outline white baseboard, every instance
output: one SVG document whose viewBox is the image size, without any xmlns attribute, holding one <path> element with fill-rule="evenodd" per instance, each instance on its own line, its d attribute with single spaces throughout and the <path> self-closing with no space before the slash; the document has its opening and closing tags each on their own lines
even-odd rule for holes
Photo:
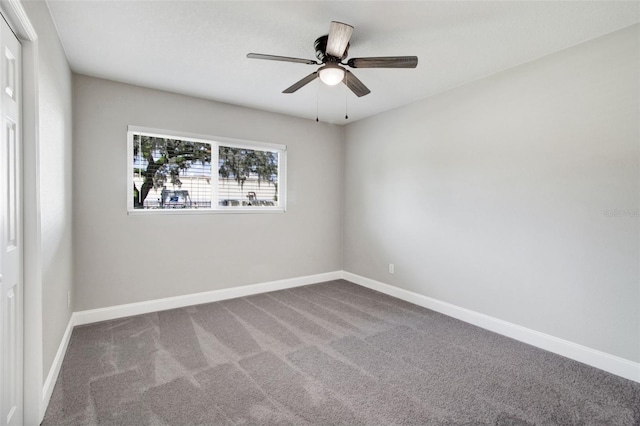
<svg viewBox="0 0 640 426">
<path fill-rule="evenodd" d="M 70 318 L 55 356 L 53 362 L 46 379 L 43 385 L 41 411 L 39 414 L 40 423 L 43 419 L 50 400 L 59 374 L 61 369 L 62 363 L 68 347 L 73 329 L 74 325 L 74 313 Z"/>
<path fill-rule="evenodd" d="M 580 362 L 636 382 L 640 382 L 640 363 L 635 362 L 565 340 L 480 313 L 390 285 L 348 272 L 343 271 L 342 278 L 354 283 L 432 310 L 477 326 Z"/>
<path fill-rule="evenodd" d="M 74 312 L 70 319 L 48 375 L 43 387 L 42 419 L 50 400 L 74 326 L 176 308 L 212 302 L 340 279 L 344 279 L 354 283 L 461 320 L 466 322 L 603 370 L 630 380 L 640 382 L 640 363 L 635 362 L 618 357 L 565 340 L 464 308 L 348 272 L 343 270 L 326 273 L 199 293 L 83 311 Z"/>
<path fill-rule="evenodd" d="M 41 406 L 40 421 L 43 419 L 54 389 L 71 336 L 74 326 L 159 311 L 212 302 L 301 286 L 335 280 L 342 278 L 342 270 L 325 273 L 261 283 L 186 295 L 90 310 L 74 312 L 70 319 L 47 377 L 43 386 L 43 402 Z"/>
<path fill-rule="evenodd" d="M 82 325 L 102 321 L 159 311 L 212 302 L 290 288 L 311 284 L 340 279 L 343 271 L 335 271 L 326 273 L 293 278 L 223 289 L 147 301 L 90 310 L 74 312 L 74 325 Z"/>
</svg>

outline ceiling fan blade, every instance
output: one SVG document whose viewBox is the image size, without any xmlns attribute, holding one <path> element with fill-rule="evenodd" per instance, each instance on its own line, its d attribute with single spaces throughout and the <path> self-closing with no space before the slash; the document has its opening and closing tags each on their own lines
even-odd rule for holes
<svg viewBox="0 0 640 426">
<path fill-rule="evenodd" d="M 330 31 L 328 37 L 326 49 L 326 53 L 337 58 L 342 58 L 348 45 L 350 39 L 354 28 L 350 25 L 339 22 L 332 21 L 330 25 Z"/>
<path fill-rule="evenodd" d="M 283 93 L 293 93 L 295 92 L 309 83 L 314 80 L 318 77 L 318 73 L 317 71 L 305 77 L 288 88 L 283 91 Z"/>
<path fill-rule="evenodd" d="M 351 91 L 359 97 L 365 96 L 370 93 L 370 90 L 356 77 L 349 70 L 345 70 L 345 76 L 343 82 Z"/>
<path fill-rule="evenodd" d="M 280 56 L 262 54 L 252 53 L 247 54 L 247 58 L 268 60 L 289 62 L 300 63 L 314 65 L 318 65 L 321 64 L 314 60 L 305 59 Z"/>
<path fill-rule="evenodd" d="M 376 57 L 352 58 L 345 64 L 353 68 L 416 68 L 418 61 L 417 56 L 396 56 L 392 57 Z"/>
</svg>

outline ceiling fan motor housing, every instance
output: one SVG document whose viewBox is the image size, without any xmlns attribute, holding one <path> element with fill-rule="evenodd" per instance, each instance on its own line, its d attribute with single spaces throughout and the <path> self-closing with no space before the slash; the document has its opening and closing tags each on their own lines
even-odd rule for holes
<svg viewBox="0 0 640 426">
<path fill-rule="evenodd" d="M 339 63 L 348 56 L 349 43 L 344 51 L 344 54 L 339 58 L 329 55 L 326 52 L 327 43 L 328 39 L 328 35 L 325 35 L 318 38 L 314 43 L 314 47 L 316 52 L 316 56 L 322 63 L 333 62 Z"/>
</svg>

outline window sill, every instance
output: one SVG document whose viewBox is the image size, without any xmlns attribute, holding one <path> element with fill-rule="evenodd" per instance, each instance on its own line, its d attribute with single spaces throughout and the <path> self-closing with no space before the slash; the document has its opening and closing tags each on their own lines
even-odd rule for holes
<svg viewBox="0 0 640 426">
<path fill-rule="evenodd" d="M 236 208 L 214 209 L 209 209 L 204 208 L 200 209 L 142 209 L 128 210 L 127 215 L 197 215 L 220 214 L 265 214 L 284 213 L 287 211 L 283 208 Z"/>
</svg>

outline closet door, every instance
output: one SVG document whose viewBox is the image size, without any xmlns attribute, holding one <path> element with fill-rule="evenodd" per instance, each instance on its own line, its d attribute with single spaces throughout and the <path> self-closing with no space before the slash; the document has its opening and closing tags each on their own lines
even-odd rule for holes
<svg viewBox="0 0 640 426">
<path fill-rule="evenodd" d="M 23 311 L 22 236 L 21 128 L 21 90 L 21 46 L 5 21 L 0 16 L 0 114 L 1 118 L 0 153 L 0 425 L 21 425 L 23 421 Z"/>
</svg>

